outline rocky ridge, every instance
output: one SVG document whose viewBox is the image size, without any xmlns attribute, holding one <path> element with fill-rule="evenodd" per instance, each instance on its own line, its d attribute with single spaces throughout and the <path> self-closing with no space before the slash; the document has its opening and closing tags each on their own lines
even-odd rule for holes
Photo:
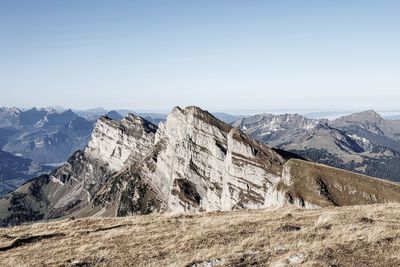
<svg viewBox="0 0 400 267">
<path fill-rule="evenodd" d="M 236 121 L 232 125 L 240 129 L 254 138 L 266 144 L 294 152 L 318 162 L 341 168 L 395 181 L 400 181 L 399 170 L 394 163 L 400 159 L 400 121 L 383 119 L 379 114 L 373 111 L 366 111 L 349 115 L 330 121 L 323 119 L 308 119 L 296 114 L 275 115 L 269 114 L 262 114 Z"/>
<path fill-rule="evenodd" d="M 22 111 L 17 108 L 10 108 L 2 107 L 4 108 L 0 108 L 0 127 L 11 127 L 15 125 L 19 125 L 20 121 L 19 117 Z"/>
<path fill-rule="evenodd" d="M 90 141 L 84 151 L 75 153 L 66 164 L 48 175 L 44 175 L 26 184 L 0 201 L 0 216 L 2 225 L 9 225 L 29 221 L 72 216 L 76 217 L 97 216 L 122 216 L 155 212 L 192 212 L 263 208 L 273 206 L 295 205 L 300 207 L 313 208 L 334 205 L 339 206 L 361 204 L 396 202 L 400 201 L 400 186 L 368 177 L 300 160 L 296 156 L 281 150 L 271 148 L 251 138 L 239 130 L 217 119 L 208 112 L 192 106 L 184 109 L 177 107 L 172 110 L 165 123 L 160 123 L 158 127 L 144 119 L 131 114 L 121 121 L 115 121 L 103 116 L 97 122 Z"/>
<path fill-rule="evenodd" d="M 30 159 L 41 164 L 52 164 L 63 163 L 77 150 L 83 149 L 86 145 L 91 133 L 93 129 L 93 123 L 86 120 L 69 110 L 59 113 L 54 110 L 40 109 L 35 108 L 23 111 L 14 108 L 12 109 L 3 109 L 0 112 L 0 141 L 1 149 L 14 155 Z M 4 110 L 15 110 L 15 118 Z M 14 177 L 8 177 L 9 180 Z"/>
</svg>

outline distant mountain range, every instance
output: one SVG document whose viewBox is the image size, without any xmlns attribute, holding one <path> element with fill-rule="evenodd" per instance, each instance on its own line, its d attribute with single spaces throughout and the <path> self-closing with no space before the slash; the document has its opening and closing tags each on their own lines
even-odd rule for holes
<svg viewBox="0 0 400 267">
<path fill-rule="evenodd" d="M 85 147 L 93 129 L 94 122 L 89 121 L 79 116 L 71 110 L 66 110 L 59 112 L 53 109 L 40 109 L 34 108 L 27 110 L 22 110 L 15 108 L 0 108 L 0 152 L 2 156 L 0 160 L 0 195 L 14 189 L 27 180 L 36 176 L 41 173 L 49 171 L 55 165 L 64 163 L 72 153 Z"/>
<path fill-rule="evenodd" d="M 42 164 L 63 163 L 75 150 L 85 147 L 86 144 L 93 128 L 93 123 L 79 116 L 71 110 L 67 110 L 59 113 L 54 110 L 40 109 L 35 108 L 24 111 L 13 108 L 9 109 L 3 107 L 0 114 L 0 125 L 3 132 L 1 137 L 2 141 L 2 145 L 1 149 L 14 155 L 30 159 Z"/>
<path fill-rule="evenodd" d="M 88 120 L 97 120 L 101 116 L 105 114 L 109 117 L 113 119 L 121 119 L 131 113 L 141 117 L 157 125 L 159 122 L 163 122 L 167 119 L 168 113 L 152 112 L 137 112 L 133 110 L 126 109 L 108 110 L 100 107 L 96 108 L 87 110 L 74 110 L 78 115 Z M 213 112 L 212 114 L 217 118 L 227 123 L 231 123 L 241 118 L 246 117 L 246 115 L 234 115 L 222 112 Z"/>
<path fill-rule="evenodd" d="M 67 161 L 67 160 L 75 151 L 83 149 L 87 145 L 95 123 L 100 116 L 105 116 L 114 120 L 121 120 L 130 112 L 129 110 L 109 111 L 102 108 L 98 108 L 81 111 L 77 111 L 60 107 L 55 108 L 51 107 L 47 108 L 33 108 L 25 110 L 17 108 L 10 108 L 4 107 L 0 109 L 0 153 L 2 153 L 0 159 L 0 196 L 10 191 L 15 189 L 24 182 Z M 166 114 L 154 113 L 140 113 L 150 121 L 156 124 L 166 119 Z"/>
<path fill-rule="evenodd" d="M 275 147 L 291 151 L 317 162 L 369 175 L 394 181 L 400 181 L 400 167 L 398 163 L 400 159 L 400 120 L 386 120 L 373 110 L 342 116 L 334 120 L 318 119 L 309 119 L 297 114 L 274 115 L 268 114 L 256 115 L 238 120 L 232 124 L 259 141 Z"/>
<path fill-rule="evenodd" d="M 274 115 L 270 114 L 263 114 L 251 116 L 233 115 L 219 112 L 212 114 L 218 119 L 237 127 L 254 138 L 271 146 L 293 152 L 314 161 L 336 167 L 394 181 L 400 181 L 400 167 L 396 164 L 400 161 L 399 121 L 384 119 L 373 110 L 341 117 L 330 121 L 326 119 L 310 119 L 297 114 Z M 0 195 L 12 190 L 25 181 L 53 167 L 64 163 L 75 151 L 84 149 L 87 144 L 95 122 L 99 117 L 104 116 L 115 121 L 121 120 L 133 111 L 128 110 L 108 110 L 101 108 L 81 111 L 59 108 L 34 108 L 26 110 L 15 108 L 0 108 L 0 151 L 5 159 L 8 154 L 7 161 L 3 161 L 0 170 Z M 155 125 L 166 121 L 167 114 L 161 113 L 135 113 Z M 18 162 L 29 162 L 36 167 L 27 169 L 26 165 Z M 13 166 L 11 172 L 7 165 Z M 16 166 L 22 166 L 18 170 Z"/>
<path fill-rule="evenodd" d="M 121 120 L 114 120 L 106 116 L 100 117 L 97 122 L 85 149 L 74 153 L 65 164 L 48 174 L 44 174 L 26 183 L 0 200 L 0 227 L 40 220 L 74 217 L 108 217 L 165 212 L 173 213 L 211 211 L 223 211 L 291 205 L 306 208 L 355 205 L 394 202 L 400 202 L 400 185 L 350 172 L 310 162 L 288 151 L 267 146 L 251 138 L 236 128 L 220 120 L 208 112 L 196 107 L 192 106 L 184 108 L 175 107 L 168 116 L 166 121 L 157 125 L 133 114 L 129 114 Z M 299 116 L 285 116 L 280 121 L 268 116 L 273 131 L 286 131 L 292 119 L 301 131 L 307 131 L 320 127 L 317 121 L 305 119 Z"/>
</svg>

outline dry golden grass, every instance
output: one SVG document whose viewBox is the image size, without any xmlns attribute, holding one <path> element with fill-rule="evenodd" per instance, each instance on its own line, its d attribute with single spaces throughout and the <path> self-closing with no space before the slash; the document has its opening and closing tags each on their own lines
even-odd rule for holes
<svg viewBox="0 0 400 267">
<path fill-rule="evenodd" d="M 302 210 L 289 207 L 274 209 L 227 212 L 174 216 L 160 215 L 138 216 L 125 218 L 64 220 L 0 229 L 0 266 L 192 266 L 204 266 L 207 261 L 212 266 L 375 266 L 400 266 L 400 204 L 379 205 L 327 208 L 315 210 Z"/>
<path fill-rule="evenodd" d="M 291 159 L 286 164 L 290 169 L 291 178 L 290 185 L 286 184 L 280 185 L 282 189 L 293 197 L 302 199 L 305 201 L 321 207 L 332 205 L 343 206 L 363 205 L 393 202 L 400 203 L 400 184 L 376 178 L 370 177 L 352 172 L 306 161 Z"/>
</svg>

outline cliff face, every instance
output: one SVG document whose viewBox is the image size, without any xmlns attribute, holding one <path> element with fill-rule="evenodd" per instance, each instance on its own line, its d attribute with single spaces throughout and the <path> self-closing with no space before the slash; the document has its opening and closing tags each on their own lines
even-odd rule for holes
<svg viewBox="0 0 400 267">
<path fill-rule="evenodd" d="M 209 113 L 195 107 L 189 107 L 185 109 L 175 108 L 170 114 L 165 124 L 161 125 L 156 137 L 156 145 L 157 149 L 154 153 L 154 171 L 150 172 L 148 167 L 140 170 L 163 198 L 167 210 L 175 212 L 227 210 L 243 208 L 259 208 L 274 204 L 267 201 L 266 194 L 281 175 L 281 170 L 285 160 L 278 154 L 272 150 L 255 142 L 236 129 L 216 119 Z"/>
<path fill-rule="evenodd" d="M 392 202 L 400 200 L 400 187 L 391 183 L 309 162 L 289 158 L 294 156 L 282 151 L 272 149 L 253 140 L 238 130 L 218 120 L 210 114 L 196 107 L 188 107 L 184 109 L 176 107 L 169 115 L 166 122 L 159 125 L 152 150 L 144 160 L 128 166 L 105 186 L 105 191 L 97 197 L 98 203 L 105 203 L 116 194 L 110 189 L 115 187 L 129 188 L 130 195 L 118 203 L 123 211 L 120 215 L 159 211 L 168 212 L 188 212 L 245 209 L 253 209 L 274 206 L 295 205 L 300 207 L 311 208 L 333 205 L 341 206 L 346 205 Z M 382 191 L 374 189 L 378 184 Z M 368 187 L 369 183 L 373 188 Z"/>
<path fill-rule="evenodd" d="M 37 178 L 0 200 L 0 217 L 3 225 L 19 223 L 25 221 L 72 216 L 78 217 L 93 216 L 122 216 L 155 212 L 189 212 L 246 209 L 253 209 L 274 206 L 295 205 L 300 207 L 311 208 L 333 205 L 339 206 L 400 201 L 400 186 L 364 176 L 299 160 L 289 159 L 294 156 L 284 151 L 272 149 L 252 139 L 237 129 L 215 118 L 211 114 L 196 107 L 188 107 L 184 109 L 177 107 L 169 115 L 166 122 L 159 124 L 159 128 L 144 119 L 131 115 L 118 122 L 104 117 L 98 121 L 87 148 L 82 152 L 75 153 L 66 164 L 50 174 Z"/>
<path fill-rule="evenodd" d="M 279 204 L 268 196 L 274 191 L 274 186 L 280 179 L 282 167 L 285 161 L 282 156 L 271 149 L 252 140 L 236 129 L 218 120 L 208 113 L 196 107 L 189 107 L 183 110 L 177 107 L 170 113 L 166 122 L 161 123 L 155 137 L 154 146 L 144 159 L 135 163 L 126 164 L 124 170 L 117 174 L 105 184 L 95 200 L 96 203 L 110 208 L 109 204 L 117 201 L 119 206 L 117 214 L 124 215 L 156 211 L 176 212 L 225 210 L 255 208 L 259 208 Z M 123 198 L 116 199 L 115 188 L 121 189 Z"/>
<path fill-rule="evenodd" d="M 36 220 L 46 218 L 56 218 L 74 214 L 78 216 L 104 215 L 115 216 L 115 209 L 108 211 L 99 206 L 93 205 L 93 199 L 108 179 L 119 172 L 126 162 L 137 160 L 152 146 L 157 127 L 140 118 L 129 114 L 125 119 L 117 122 L 105 117 L 99 119 L 94 129 L 89 143 L 84 151 L 78 151 L 71 156 L 68 162 L 48 175 L 43 175 L 25 184 L 15 191 L 5 196 L 0 202 L 0 217 L 3 225 L 20 223 L 26 221 Z"/>
<path fill-rule="evenodd" d="M 98 121 L 95 127 L 88 145 L 85 150 L 85 154 L 106 164 L 110 170 L 117 171 L 121 169 L 129 158 L 132 160 L 137 160 L 143 158 L 146 152 L 152 145 L 154 141 L 154 137 L 157 127 L 141 118 L 129 113 L 127 117 L 120 121 L 115 121 L 105 117 L 101 117 Z"/>
</svg>

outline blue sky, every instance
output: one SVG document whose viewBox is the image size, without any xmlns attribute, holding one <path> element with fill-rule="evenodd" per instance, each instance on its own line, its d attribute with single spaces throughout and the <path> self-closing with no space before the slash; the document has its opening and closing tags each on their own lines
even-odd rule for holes
<svg viewBox="0 0 400 267">
<path fill-rule="evenodd" d="M 323 110 L 332 109 L 375 109 L 382 110 L 399 109 L 400 91 L 400 1 L 208 1 L 204 0 L 158 1 L 48 1 L 34 0 L 2 1 L 0 5 L 0 105 L 21 107 L 59 105 L 76 108 L 86 108 L 100 106 L 108 108 L 130 108 L 138 110 L 167 110 L 176 105 L 197 105 L 207 109 L 223 111 L 293 109 Z"/>
</svg>

